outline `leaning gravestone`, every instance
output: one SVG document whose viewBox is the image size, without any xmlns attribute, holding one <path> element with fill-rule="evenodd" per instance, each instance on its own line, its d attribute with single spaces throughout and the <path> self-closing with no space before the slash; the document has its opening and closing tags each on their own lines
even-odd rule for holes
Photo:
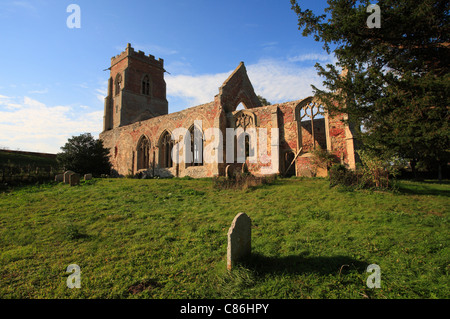
<svg viewBox="0 0 450 319">
<path fill-rule="evenodd" d="M 70 183 L 69 182 L 69 176 L 72 174 L 74 174 L 74 172 L 69 170 L 69 171 L 64 172 L 63 178 L 63 182 L 66 184 Z"/>
<path fill-rule="evenodd" d="M 251 219 L 244 213 L 239 213 L 234 219 L 228 232 L 227 262 L 227 269 L 230 270 L 235 263 L 243 259 L 251 254 Z"/>
<path fill-rule="evenodd" d="M 79 185 L 80 183 L 80 178 L 79 174 L 74 173 L 69 175 L 69 182 L 70 186 L 72 186 Z"/>
<path fill-rule="evenodd" d="M 55 182 L 63 182 L 64 180 L 64 174 L 59 174 L 55 175 Z"/>
<path fill-rule="evenodd" d="M 93 179 L 92 178 L 92 174 L 86 174 L 85 173 L 84 178 L 85 181 Z"/>
</svg>

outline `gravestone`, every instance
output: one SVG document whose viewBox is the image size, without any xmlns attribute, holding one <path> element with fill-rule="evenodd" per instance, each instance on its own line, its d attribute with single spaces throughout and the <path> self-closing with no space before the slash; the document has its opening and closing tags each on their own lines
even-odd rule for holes
<svg viewBox="0 0 450 319">
<path fill-rule="evenodd" d="M 225 169 L 225 175 L 227 179 L 233 178 L 232 177 L 232 172 L 233 168 L 232 170 L 231 165 L 227 165 Z"/>
<path fill-rule="evenodd" d="M 239 213 L 234 219 L 228 232 L 227 262 L 227 269 L 230 270 L 235 263 L 242 260 L 251 254 L 251 220 L 247 214 L 243 213 Z"/>
<path fill-rule="evenodd" d="M 93 179 L 92 178 L 92 174 L 86 174 L 85 173 L 84 178 L 85 181 Z"/>
<path fill-rule="evenodd" d="M 80 183 L 80 175 L 75 173 L 73 173 L 69 175 L 69 182 L 70 186 L 72 186 L 79 185 Z"/>
<path fill-rule="evenodd" d="M 58 174 L 56 175 L 55 176 L 55 181 L 58 182 L 63 182 L 64 180 L 64 174 Z"/>
<path fill-rule="evenodd" d="M 69 170 L 69 171 L 64 172 L 63 177 L 63 182 L 66 184 L 70 183 L 69 182 L 69 176 L 75 172 Z"/>
</svg>

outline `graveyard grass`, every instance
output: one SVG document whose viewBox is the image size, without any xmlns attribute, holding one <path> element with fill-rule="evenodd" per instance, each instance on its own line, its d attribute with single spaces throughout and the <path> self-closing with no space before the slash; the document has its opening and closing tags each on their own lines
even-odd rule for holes
<svg viewBox="0 0 450 319">
<path fill-rule="evenodd" d="M 397 191 L 352 191 L 329 187 L 327 179 L 277 179 L 273 184 L 242 190 L 217 190 L 210 179 L 191 180 L 179 179 L 148 180 L 126 179 L 95 179 L 74 187 L 54 183 L 20 188 L 0 194 L 0 298 L 319 298 L 449 298 L 449 205 L 450 185 L 430 182 L 400 182 Z M 244 211 L 252 220 L 252 254 L 250 258 L 230 271 L 226 271 L 227 232 L 235 215 Z M 81 289 L 69 289 L 66 284 L 68 274 L 66 269 L 72 263 L 81 267 Z M 381 267 L 381 288 L 371 289 L 365 284 L 370 274 L 365 270 L 370 263 Z"/>
</svg>

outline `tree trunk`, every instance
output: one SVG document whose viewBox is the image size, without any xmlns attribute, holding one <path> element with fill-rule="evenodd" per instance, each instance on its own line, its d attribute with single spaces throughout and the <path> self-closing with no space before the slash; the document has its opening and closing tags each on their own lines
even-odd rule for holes
<svg viewBox="0 0 450 319">
<path fill-rule="evenodd" d="M 440 162 L 438 165 L 438 178 L 440 184 L 442 181 L 442 165 Z"/>
<path fill-rule="evenodd" d="M 410 162 L 410 164 L 412 171 L 414 179 L 417 179 L 417 175 L 416 166 L 417 161 L 414 159 L 413 158 Z"/>
</svg>

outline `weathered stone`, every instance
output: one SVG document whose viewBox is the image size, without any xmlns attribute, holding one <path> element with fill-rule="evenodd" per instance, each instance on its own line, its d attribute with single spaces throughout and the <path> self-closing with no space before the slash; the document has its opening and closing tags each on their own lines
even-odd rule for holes
<svg viewBox="0 0 450 319">
<path fill-rule="evenodd" d="M 80 175 L 75 173 L 69 175 L 69 182 L 70 186 L 72 186 L 79 185 L 80 183 Z"/>
<path fill-rule="evenodd" d="M 69 170 L 69 171 L 64 172 L 63 177 L 63 182 L 67 184 L 69 183 L 69 176 L 75 172 Z"/>
<path fill-rule="evenodd" d="M 232 178 L 232 170 L 231 165 L 227 165 L 225 169 L 225 175 L 227 179 Z"/>
<path fill-rule="evenodd" d="M 150 169 L 153 176 L 165 177 L 174 176 L 181 177 L 185 176 L 200 177 L 228 176 L 226 167 L 229 163 L 235 174 L 242 168 L 254 175 L 268 175 L 275 174 L 305 176 L 311 176 L 311 168 L 314 164 L 313 150 L 318 147 L 325 149 L 351 169 L 355 168 L 354 140 L 352 131 L 345 121 L 347 114 L 328 114 L 319 100 L 315 96 L 273 105 L 261 105 L 248 76 L 244 63 L 240 64 L 224 82 L 210 102 L 168 114 L 163 59 L 155 60 L 153 56 L 135 50 L 128 44 L 126 50 L 111 59 L 110 78 L 108 85 L 108 95 L 105 99 L 103 132 L 99 136 L 105 147 L 109 149 L 113 175 L 120 176 L 134 175 L 143 169 Z M 178 136 L 174 142 L 169 136 L 179 127 L 191 131 L 191 154 L 203 154 L 204 161 L 177 165 L 171 156 L 174 145 L 181 141 Z M 254 128 L 258 133 L 244 144 L 246 154 L 255 156 L 248 156 L 247 167 L 237 165 L 238 148 L 236 134 L 227 134 L 228 129 L 245 129 L 250 136 Z M 216 137 L 209 139 L 205 134 L 211 130 L 218 130 L 220 143 L 216 145 Z M 204 136 L 192 138 L 192 132 L 196 126 L 200 126 Z M 246 109 L 236 110 L 241 102 Z M 230 149 L 233 156 L 227 156 L 226 148 Z M 326 172 L 316 172 L 321 176 Z M 207 161 L 206 153 L 211 159 Z M 296 155 L 295 160 L 291 154 Z"/>
<path fill-rule="evenodd" d="M 85 173 L 84 178 L 85 181 L 93 179 L 92 178 L 92 174 L 86 174 Z"/>
<path fill-rule="evenodd" d="M 231 270 L 233 265 L 237 262 L 243 259 L 251 254 L 251 220 L 247 214 L 243 213 L 239 213 L 234 219 L 228 232 L 227 262 L 227 269 Z"/>
<path fill-rule="evenodd" d="M 64 174 L 58 174 L 56 175 L 55 176 L 55 181 L 58 182 L 63 182 L 64 180 Z"/>
</svg>

